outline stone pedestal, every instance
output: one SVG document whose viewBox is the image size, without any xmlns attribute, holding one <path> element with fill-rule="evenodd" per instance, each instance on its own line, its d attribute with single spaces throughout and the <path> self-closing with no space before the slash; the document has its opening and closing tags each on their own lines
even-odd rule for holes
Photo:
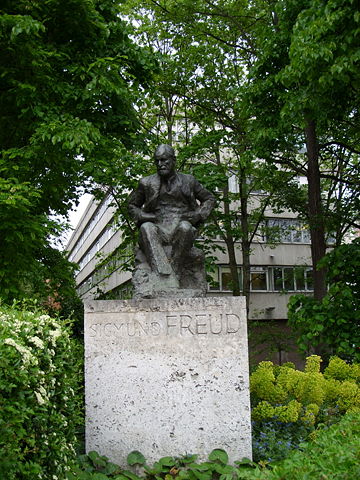
<svg viewBox="0 0 360 480">
<path fill-rule="evenodd" d="M 85 327 L 86 443 L 87 451 L 95 450 L 121 465 L 125 465 L 127 454 L 134 450 L 142 451 L 149 465 L 163 456 L 177 456 L 196 453 L 202 462 L 214 448 L 226 449 L 231 462 L 246 457 L 251 457 L 251 433 L 248 376 L 248 357 L 245 301 L 243 297 L 206 297 L 192 298 L 116 301 L 92 301 L 85 305 Z"/>
</svg>

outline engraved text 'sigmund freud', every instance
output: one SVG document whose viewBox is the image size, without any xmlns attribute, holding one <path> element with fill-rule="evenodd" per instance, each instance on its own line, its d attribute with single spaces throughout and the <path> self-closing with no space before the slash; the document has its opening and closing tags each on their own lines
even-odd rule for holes
<svg viewBox="0 0 360 480">
<path fill-rule="evenodd" d="M 176 156 L 173 148 L 168 145 L 160 145 L 156 150 L 154 155 L 157 173 L 141 179 L 137 187 L 129 197 L 129 212 L 139 228 L 139 247 L 136 253 L 136 267 L 133 273 L 134 298 L 154 298 L 174 296 L 179 297 L 198 297 L 205 296 L 207 286 L 204 265 L 204 256 L 201 250 L 193 246 L 199 228 L 209 216 L 215 204 L 215 197 L 207 190 L 191 175 L 179 173 L 175 169 Z"/>
<path fill-rule="evenodd" d="M 94 323 L 89 325 L 89 336 L 99 338 L 116 338 L 131 337 L 150 336 L 155 337 L 160 335 L 171 336 L 180 336 L 229 335 L 237 333 L 241 326 L 240 319 L 238 315 L 231 313 L 198 313 L 194 314 L 178 313 L 173 313 L 169 314 L 164 314 L 163 318 L 160 322 L 156 321 L 143 321 L 134 319 L 120 322 L 113 321 L 105 323 Z"/>
</svg>

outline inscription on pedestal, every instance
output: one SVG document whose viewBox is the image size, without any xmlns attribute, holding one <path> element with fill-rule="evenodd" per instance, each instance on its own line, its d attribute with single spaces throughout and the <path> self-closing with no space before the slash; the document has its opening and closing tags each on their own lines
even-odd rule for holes
<svg viewBox="0 0 360 480">
<path fill-rule="evenodd" d="M 85 327 L 86 365 L 86 442 L 88 451 L 95 450 L 107 456 L 114 462 L 124 465 L 128 453 L 133 450 L 141 450 L 150 464 L 163 456 L 176 456 L 188 453 L 196 453 L 204 460 L 213 448 L 223 448 L 228 452 L 232 461 L 251 456 L 250 408 L 249 403 L 247 337 L 244 299 L 240 297 L 223 297 L 225 298 L 164 299 L 133 301 L 94 301 L 86 304 Z"/>
<path fill-rule="evenodd" d="M 218 335 L 222 333 L 229 334 L 233 334 L 238 332 L 241 327 L 239 315 L 227 313 L 215 315 L 204 313 L 196 313 L 192 315 L 188 314 L 164 314 L 162 322 L 154 321 L 142 322 L 135 320 L 124 322 L 117 322 L 97 323 L 89 324 L 89 337 L 94 338 L 99 338 L 104 337 L 115 338 L 139 336 L 158 336 L 162 334 L 168 336 L 181 335 Z"/>
</svg>

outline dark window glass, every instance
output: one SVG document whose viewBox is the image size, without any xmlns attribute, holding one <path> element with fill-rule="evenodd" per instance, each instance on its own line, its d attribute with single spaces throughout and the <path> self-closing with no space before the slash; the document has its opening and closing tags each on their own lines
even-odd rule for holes
<svg viewBox="0 0 360 480">
<path fill-rule="evenodd" d="M 312 270 L 310 269 L 308 270 L 306 270 L 306 289 L 312 291 L 313 289 L 313 281 Z"/>
<path fill-rule="evenodd" d="M 219 278 L 219 267 L 214 267 L 217 269 L 213 272 L 209 272 L 209 276 L 213 277 L 211 283 L 209 283 L 209 290 L 218 290 L 220 289 Z"/>
<path fill-rule="evenodd" d="M 251 272 L 251 290 L 256 291 L 262 290 L 263 291 L 267 290 L 267 283 L 266 274 L 264 271 L 258 272 Z"/>
<path fill-rule="evenodd" d="M 232 281 L 231 272 L 226 270 L 222 268 L 221 274 L 222 286 L 222 290 L 227 291 L 231 291 L 232 289 Z"/>
<path fill-rule="evenodd" d="M 302 267 L 295 267 L 294 272 L 295 273 L 296 289 L 297 291 L 301 291 L 305 290 L 305 269 Z"/>
<path fill-rule="evenodd" d="M 283 272 L 282 268 L 275 268 L 273 269 L 274 275 L 274 290 L 278 291 L 283 290 Z"/>
<path fill-rule="evenodd" d="M 284 286 L 285 290 L 293 291 L 294 289 L 294 275 L 293 268 L 285 268 L 283 269 L 284 273 Z"/>
</svg>

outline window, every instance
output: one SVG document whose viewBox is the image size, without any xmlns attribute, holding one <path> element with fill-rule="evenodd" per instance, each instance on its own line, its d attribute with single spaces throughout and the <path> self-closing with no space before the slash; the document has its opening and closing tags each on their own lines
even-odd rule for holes
<svg viewBox="0 0 360 480">
<path fill-rule="evenodd" d="M 230 192 L 233 193 L 239 193 L 239 181 L 237 176 L 236 175 L 232 175 L 232 176 L 228 178 L 228 187 Z"/>
<path fill-rule="evenodd" d="M 209 283 L 209 290 L 212 291 L 216 291 L 220 290 L 219 273 L 219 268 L 217 265 L 214 272 L 208 272 L 208 274 L 211 278 L 211 280 Z"/>
<path fill-rule="evenodd" d="M 273 218 L 267 220 L 265 224 L 265 236 L 264 240 L 270 243 L 274 242 L 291 243 L 310 243 L 310 234 L 308 228 L 302 222 L 297 219 Z"/>
<path fill-rule="evenodd" d="M 305 270 L 306 289 L 307 290 L 313 290 L 313 273 L 311 268 Z"/>
<path fill-rule="evenodd" d="M 271 267 L 272 275 L 273 291 L 310 291 L 313 289 L 312 282 L 312 269 L 308 267 Z"/>
<path fill-rule="evenodd" d="M 302 267 L 295 267 L 294 270 L 294 274 L 296 289 L 298 291 L 302 291 L 306 290 L 307 280 L 306 282 L 306 277 L 307 271 Z"/>
<path fill-rule="evenodd" d="M 293 291 L 295 290 L 294 285 L 294 269 L 291 267 L 276 267 L 273 269 L 274 281 L 274 290 L 277 291 L 286 290 Z"/>
<path fill-rule="evenodd" d="M 93 216 L 87 226 L 82 233 L 78 240 L 78 241 L 69 256 L 69 260 L 72 261 L 77 253 L 84 243 L 95 226 L 96 226 L 100 219 L 109 207 L 112 201 L 112 195 L 107 195 L 104 199 L 99 205 Z"/>
<path fill-rule="evenodd" d="M 251 292 L 308 292 L 313 290 L 312 268 L 305 266 L 277 266 L 273 267 L 263 266 L 252 266 L 250 270 L 250 288 Z M 209 291 L 217 291 L 230 292 L 232 291 L 230 266 L 217 265 L 215 271 L 208 274 L 213 278 L 209 285 Z M 240 287 L 242 290 L 242 269 L 238 266 L 238 271 L 240 283 Z"/>
<path fill-rule="evenodd" d="M 221 267 L 220 271 L 221 279 L 221 286 L 223 291 L 231 291 L 231 274 L 230 267 L 224 267 Z"/>
<path fill-rule="evenodd" d="M 79 263 L 80 270 L 82 270 L 95 256 L 104 246 L 108 241 L 112 237 L 117 230 L 111 225 L 106 229 L 92 246 L 81 259 Z"/>
<path fill-rule="evenodd" d="M 232 286 L 231 271 L 229 266 L 217 265 L 215 272 L 211 272 L 208 274 L 212 277 L 212 281 L 209 285 L 209 291 L 219 291 L 232 292 Z M 241 267 L 238 267 L 238 273 L 240 284 L 240 288 L 242 288 L 242 280 Z"/>
<path fill-rule="evenodd" d="M 250 274 L 250 290 L 253 291 L 266 291 L 268 288 L 267 273 L 267 269 L 264 267 L 251 267 Z"/>
<path fill-rule="evenodd" d="M 249 191 L 249 193 L 256 195 L 257 194 L 264 194 L 265 192 L 264 190 L 260 189 L 258 185 L 256 183 L 256 178 L 252 176 L 248 176 L 246 179 L 246 184 Z M 239 194 L 239 181 L 241 181 L 242 180 L 238 177 L 239 176 L 234 174 L 228 178 L 228 187 L 230 192 L 232 193 Z"/>
</svg>

